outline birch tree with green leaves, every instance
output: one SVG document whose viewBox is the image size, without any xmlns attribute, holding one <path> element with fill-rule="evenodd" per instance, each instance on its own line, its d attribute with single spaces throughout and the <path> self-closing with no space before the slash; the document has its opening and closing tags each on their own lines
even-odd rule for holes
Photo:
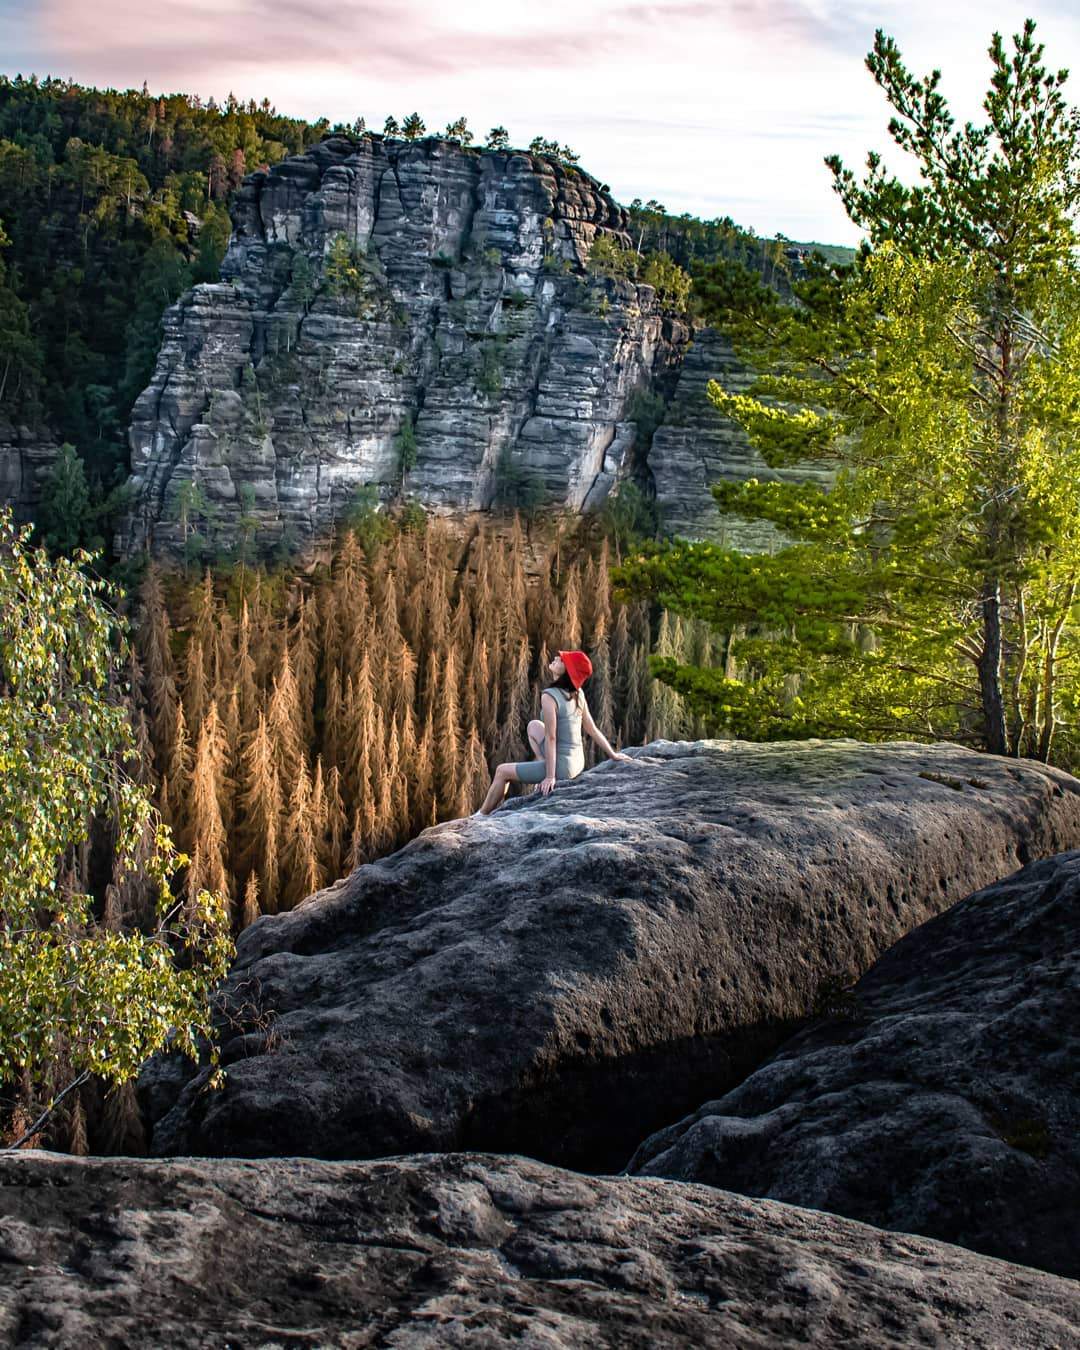
<svg viewBox="0 0 1080 1350">
<path fill-rule="evenodd" d="M 137 755 L 129 711 L 117 685 L 127 642 L 107 584 L 83 570 L 94 558 L 78 549 L 72 559 L 52 559 L 2 512 L 0 516 L 0 1086 L 20 1081 L 53 1086 L 58 1062 L 73 1076 L 65 1091 L 93 1075 L 113 1085 L 131 1080 L 144 1060 L 167 1043 L 197 1059 L 209 1041 L 211 1062 L 217 1063 L 211 1027 L 210 994 L 227 969 L 234 950 L 224 900 L 203 890 L 176 901 L 169 880 L 182 863 L 144 788 L 127 772 Z M 94 898 L 80 869 L 80 851 L 96 825 L 115 834 L 113 892 L 116 896 L 138 875 L 149 898 L 148 913 L 127 916 Z"/>
<path fill-rule="evenodd" d="M 766 480 L 715 484 L 720 509 L 776 525 L 782 545 L 772 554 L 746 555 L 712 545 L 681 543 L 639 551 L 619 574 L 622 588 L 739 633 L 724 672 L 657 662 L 657 673 L 716 721 L 745 736 L 948 737 L 997 753 L 1068 760 L 1077 753 L 1080 685 L 1076 600 L 1080 571 L 1080 269 L 1077 264 L 1078 116 L 1063 98 L 1066 71 L 1048 72 L 1029 20 L 1009 53 L 994 35 L 985 125 L 957 128 L 938 89 L 940 72 L 918 80 L 905 69 L 895 43 L 879 31 L 867 64 L 895 110 L 889 131 L 918 169 L 914 187 L 890 175 L 872 152 L 862 179 L 831 157 L 834 186 L 867 241 L 849 270 L 813 264 L 786 304 L 744 269 L 716 264 L 695 281 L 706 314 L 731 334 L 738 353 L 760 374 L 747 394 L 732 394 L 709 382 L 711 403 L 745 430 L 771 472 Z M 793 468 L 824 470 L 830 486 L 791 481 Z"/>
</svg>

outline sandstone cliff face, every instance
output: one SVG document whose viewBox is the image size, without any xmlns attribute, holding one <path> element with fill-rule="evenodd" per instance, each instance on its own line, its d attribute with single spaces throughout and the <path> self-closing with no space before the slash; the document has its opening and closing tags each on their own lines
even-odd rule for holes
<svg viewBox="0 0 1080 1350">
<path fill-rule="evenodd" d="M 10 505 L 17 521 L 32 521 L 39 505 L 44 481 L 59 452 L 59 447 L 44 429 L 13 424 L 0 414 L 0 505 Z"/>
<path fill-rule="evenodd" d="M 359 485 L 374 484 L 384 499 L 400 490 L 402 428 L 414 424 L 417 456 L 405 486 L 429 507 L 444 511 L 480 510 L 525 483 L 552 505 L 575 511 L 594 509 L 629 466 L 636 430 L 626 414 L 632 392 L 670 376 L 688 337 L 687 328 L 658 307 L 652 287 L 586 277 L 583 263 L 598 231 L 625 239 L 626 212 L 586 174 L 530 154 L 469 150 L 440 140 L 406 143 L 333 138 L 246 180 L 234 209 L 234 232 L 218 283 L 197 286 L 166 312 L 158 368 L 134 409 L 130 434 L 135 504 L 120 530 L 119 547 L 176 554 L 196 522 L 214 545 L 230 546 L 246 533 L 264 548 L 281 539 L 300 545 L 326 532 L 348 508 Z M 345 244 L 354 251 L 345 289 L 328 284 L 327 256 Z M 207 503 L 183 506 L 184 485 L 195 482 Z"/>
</svg>

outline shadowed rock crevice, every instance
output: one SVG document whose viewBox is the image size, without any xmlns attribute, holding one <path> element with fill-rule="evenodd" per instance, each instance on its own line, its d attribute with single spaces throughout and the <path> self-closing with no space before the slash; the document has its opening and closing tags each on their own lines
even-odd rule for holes
<svg viewBox="0 0 1080 1350">
<path fill-rule="evenodd" d="M 801 1033 L 737 1088 L 645 1141 L 630 1164 L 633 1172 L 697 1181 L 840 1213 L 883 1227 L 917 1232 L 1073 1277 L 1080 1276 L 1080 852 L 1068 852 L 1030 866 L 966 899 L 894 945 L 843 1001 L 838 1015 Z"/>
<path fill-rule="evenodd" d="M 613 1167 L 678 1103 L 727 1092 L 815 1006 L 823 987 L 848 985 L 904 934 L 973 890 L 1015 870 L 1018 850 L 1044 856 L 1080 842 L 1080 783 L 1053 769 L 974 754 L 957 746 L 812 741 L 761 746 L 738 742 L 658 743 L 638 751 L 635 764 L 603 764 L 545 798 L 525 798 L 486 818 L 434 826 L 392 857 L 364 867 L 288 914 L 263 918 L 244 932 L 225 993 L 241 1025 L 224 1033 L 228 1081 L 222 1092 L 205 1092 L 206 1073 L 177 1058 L 152 1062 L 140 1082 L 157 1154 L 301 1154 L 340 1158 L 470 1146 L 531 1151 L 550 1161 Z M 969 779 L 986 785 L 955 790 L 922 773 Z M 244 1002 L 258 1006 L 258 1018 L 244 1017 Z"/>
</svg>

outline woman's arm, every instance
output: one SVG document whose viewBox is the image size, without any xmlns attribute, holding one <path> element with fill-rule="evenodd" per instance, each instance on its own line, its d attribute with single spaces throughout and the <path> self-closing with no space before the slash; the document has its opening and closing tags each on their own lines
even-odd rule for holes
<svg viewBox="0 0 1080 1350">
<path fill-rule="evenodd" d="M 613 749 L 607 739 L 596 725 L 592 718 L 583 693 L 582 695 L 582 724 L 583 728 L 608 757 L 618 760 L 629 761 L 631 757 Z"/>
<path fill-rule="evenodd" d="M 556 781 L 557 727 L 557 713 L 555 700 L 553 696 L 544 691 L 541 701 L 541 707 L 545 730 L 544 750 L 545 754 L 545 778 L 540 784 L 541 795 L 547 795 L 553 788 Z"/>
</svg>

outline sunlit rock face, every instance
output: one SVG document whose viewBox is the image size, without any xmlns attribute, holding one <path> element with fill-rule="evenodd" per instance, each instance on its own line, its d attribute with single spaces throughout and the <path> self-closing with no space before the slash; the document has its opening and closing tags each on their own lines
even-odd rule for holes
<svg viewBox="0 0 1080 1350">
<path fill-rule="evenodd" d="M 476 510 L 525 497 L 574 512 L 598 508 L 621 477 L 647 474 L 631 416 L 635 390 L 672 389 L 689 330 L 659 306 L 652 287 L 588 275 L 584 262 L 598 232 L 628 245 L 626 210 L 584 172 L 532 154 L 475 150 L 435 139 L 415 143 L 335 137 L 246 180 L 233 207 L 234 231 L 218 283 L 198 285 L 167 310 L 155 376 L 134 407 L 130 432 L 134 504 L 119 528 L 118 547 L 177 555 L 196 528 L 217 548 L 250 540 L 261 550 L 282 542 L 300 546 L 328 532 L 367 484 L 385 501 L 403 491 L 440 513 Z M 415 461 L 402 485 L 402 443 L 415 428 Z M 329 259 L 345 257 L 345 276 Z"/>
</svg>

